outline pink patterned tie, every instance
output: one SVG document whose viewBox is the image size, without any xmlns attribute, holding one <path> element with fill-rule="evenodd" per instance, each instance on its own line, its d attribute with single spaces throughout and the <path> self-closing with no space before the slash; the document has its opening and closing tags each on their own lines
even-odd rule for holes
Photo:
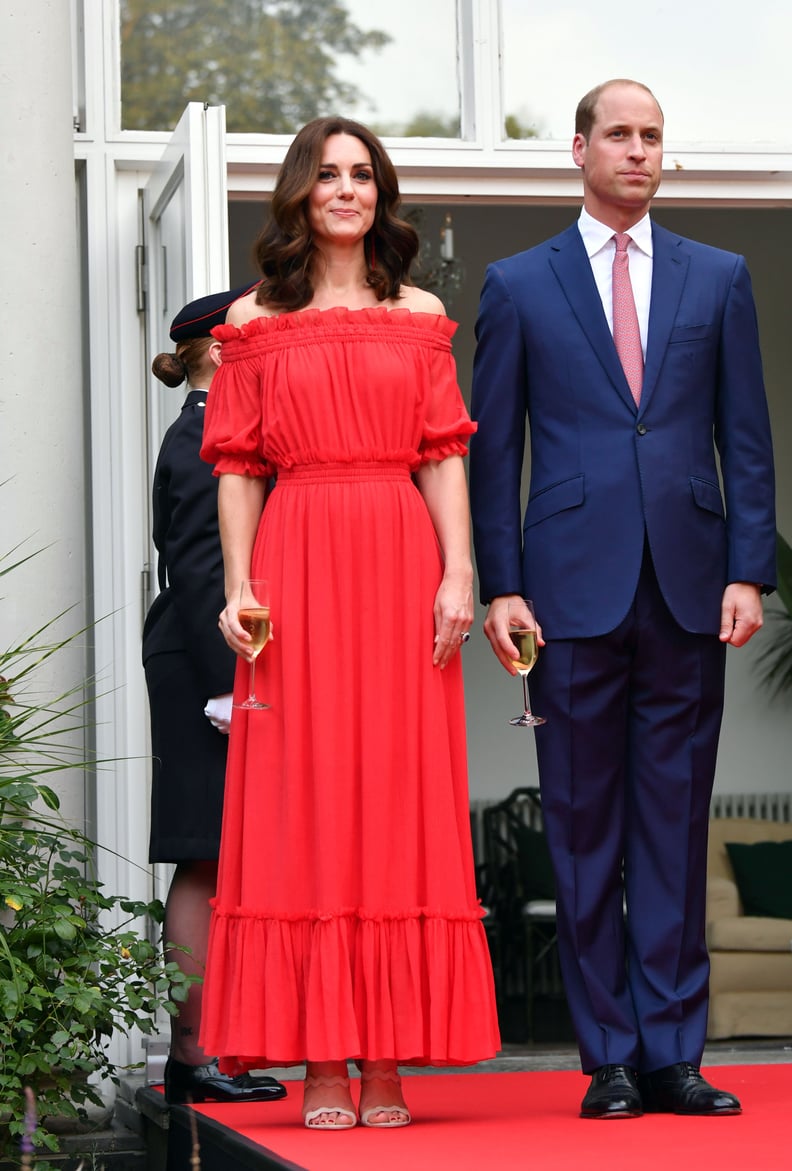
<svg viewBox="0 0 792 1171">
<path fill-rule="evenodd" d="M 636 405 L 640 403 L 644 366 L 639 326 L 629 271 L 627 247 L 631 237 L 625 233 L 616 233 L 614 237 L 616 245 L 612 271 L 612 302 L 614 342 Z"/>
</svg>

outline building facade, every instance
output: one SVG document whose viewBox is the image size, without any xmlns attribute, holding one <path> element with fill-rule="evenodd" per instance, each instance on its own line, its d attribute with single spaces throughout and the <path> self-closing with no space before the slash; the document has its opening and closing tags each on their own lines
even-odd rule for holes
<svg viewBox="0 0 792 1171">
<path fill-rule="evenodd" d="M 84 822 L 101 845 L 101 876 L 112 890 L 148 895 L 155 880 L 146 864 L 148 829 L 148 717 L 140 658 L 140 632 L 155 580 L 149 511 L 150 480 L 160 438 L 181 404 L 148 374 L 152 354 L 167 347 L 167 323 L 186 300 L 243 282 L 251 272 L 247 254 L 291 134 L 256 125 L 256 116 L 212 100 L 214 64 L 182 77 L 185 111 L 160 128 L 124 128 L 130 81 L 124 66 L 135 18 L 190 6 L 120 0 L 3 0 L 0 84 L 5 92 L 3 301 L 6 364 L 0 388 L 4 549 L 46 547 L 8 579 L 0 611 L 3 645 L 71 606 L 65 627 L 92 627 L 62 658 L 48 684 L 56 695 L 79 680 L 91 678 L 91 748 L 101 763 L 82 785 L 69 780 L 63 793 L 65 811 Z M 585 89 L 609 76 L 636 75 L 655 89 L 666 113 L 666 167 L 654 214 L 673 229 L 745 253 L 754 276 L 778 463 L 779 527 L 792 538 L 792 422 L 785 346 L 789 303 L 786 279 L 792 259 L 792 139 L 786 118 L 782 51 L 792 27 L 786 0 L 756 0 L 752 29 L 724 18 L 715 33 L 680 0 L 635 12 L 620 0 L 604 0 L 596 23 L 582 0 L 546 6 L 537 0 L 434 0 L 429 4 L 350 0 L 346 6 L 357 28 L 383 30 L 389 41 L 340 58 L 333 77 L 354 90 L 342 110 L 382 128 L 406 198 L 440 262 L 440 231 L 453 223 L 451 313 L 461 322 L 455 346 L 463 391 L 468 392 L 476 305 L 485 263 L 555 232 L 576 215 L 582 189 L 570 153 L 574 105 Z M 729 657 L 729 701 L 717 784 L 724 792 L 789 787 L 789 722 L 756 685 L 753 649 Z M 465 650 L 472 795 L 499 797 L 534 775 L 533 751 L 502 730 L 516 695 L 480 636 Z M 633 42 L 629 55 L 613 47 L 602 29 L 630 12 Z M 177 61 L 186 41 L 173 34 L 172 55 Z M 230 5 L 209 5 L 221 20 Z"/>
</svg>

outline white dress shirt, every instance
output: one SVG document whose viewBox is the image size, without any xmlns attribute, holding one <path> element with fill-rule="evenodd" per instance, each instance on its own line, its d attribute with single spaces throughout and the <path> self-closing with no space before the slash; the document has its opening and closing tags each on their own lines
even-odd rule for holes
<svg viewBox="0 0 792 1171">
<path fill-rule="evenodd" d="M 643 353 L 646 358 L 653 261 L 653 243 L 650 217 L 648 213 L 628 230 L 630 240 L 628 244 L 629 270 L 638 319 Z M 587 253 L 609 327 L 613 333 L 612 305 L 612 268 L 615 251 L 614 230 L 598 221 L 582 207 L 578 223 L 578 227 Z"/>
</svg>

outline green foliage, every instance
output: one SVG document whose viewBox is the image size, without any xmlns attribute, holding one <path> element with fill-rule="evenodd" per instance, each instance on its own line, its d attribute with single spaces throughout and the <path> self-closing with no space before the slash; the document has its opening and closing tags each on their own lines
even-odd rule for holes
<svg viewBox="0 0 792 1171">
<path fill-rule="evenodd" d="M 415 112 L 408 123 L 389 123 L 377 122 L 371 126 L 379 136 L 410 137 L 458 138 L 462 132 L 459 115 L 448 116 L 440 112 L 425 110 Z M 513 114 L 508 114 L 504 120 L 505 138 L 512 140 L 537 139 L 540 135 L 540 130 L 534 125 L 529 125 Z"/>
<path fill-rule="evenodd" d="M 381 48 L 391 38 L 379 31 L 363 31 L 351 22 L 345 4 L 328 0 L 224 0 L 223 5 L 210 0 L 121 0 L 122 122 L 124 129 L 163 130 L 174 127 L 187 101 L 198 101 L 227 106 L 227 129 L 232 132 L 292 133 L 312 117 L 340 112 L 357 101 L 358 91 L 339 77 L 339 58 Z"/>
<path fill-rule="evenodd" d="M 504 129 L 506 138 L 510 140 L 522 140 L 539 138 L 539 130 L 534 126 L 526 125 L 515 114 L 507 114 L 504 120 Z"/>
<path fill-rule="evenodd" d="M 777 534 L 777 559 L 778 581 L 778 594 L 788 613 L 792 617 L 792 548 L 778 532 Z"/>
<path fill-rule="evenodd" d="M 429 111 L 417 111 L 405 127 L 392 126 L 384 129 L 379 133 L 396 136 L 415 137 L 458 138 L 461 132 L 459 116 L 446 117 L 442 114 Z"/>
<path fill-rule="evenodd" d="M 765 638 L 769 643 L 758 658 L 761 681 L 767 686 L 772 697 L 778 698 L 792 692 L 792 548 L 781 535 L 777 532 L 777 559 L 778 597 L 785 610 L 768 610 Z"/>
<path fill-rule="evenodd" d="M 89 1073 L 119 1080 L 104 1043 L 114 1030 L 151 1032 L 159 1009 L 175 1012 L 173 1001 L 183 1000 L 192 980 L 162 958 L 159 945 L 145 936 L 145 918 L 161 923 L 165 912 L 159 900 L 148 903 L 108 894 L 94 876 L 94 846 L 81 831 L 61 816 L 57 794 L 48 782 L 54 775 L 85 771 L 88 766 L 81 745 L 85 729 L 81 686 L 45 704 L 30 698 L 38 677 L 46 677 L 52 656 L 84 632 L 50 641 L 55 620 L 0 654 L 0 1157 L 13 1157 L 25 1132 L 25 1086 L 35 1094 L 39 1121 L 31 1137 L 37 1147 L 56 1152 L 58 1139 L 46 1129 L 47 1116 L 84 1119 L 87 1104 L 103 1105 L 99 1091 L 87 1080 Z M 0 558 L 0 577 L 22 562 Z"/>
</svg>

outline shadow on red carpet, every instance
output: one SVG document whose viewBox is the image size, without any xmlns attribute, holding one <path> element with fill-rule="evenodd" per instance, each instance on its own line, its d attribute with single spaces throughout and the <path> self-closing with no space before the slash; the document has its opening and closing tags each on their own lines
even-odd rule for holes
<svg viewBox="0 0 792 1171">
<path fill-rule="evenodd" d="M 683 1165 L 718 1171 L 785 1171 L 792 1166 L 792 1065 L 723 1066 L 703 1072 L 715 1084 L 741 1097 L 744 1114 L 719 1118 L 646 1115 L 638 1119 L 614 1121 L 580 1120 L 577 1109 L 589 1080 L 577 1071 L 404 1076 L 404 1088 L 415 1122 L 405 1129 L 377 1131 L 360 1127 L 340 1133 L 310 1132 L 300 1126 L 301 1085 L 289 1083 L 289 1098 L 273 1103 L 227 1106 L 205 1104 L 195 1109 L 305 1171 L 434 1171 L 438 1169 L 520 1171 L 533 1168 L 551 1171 L 596 1171 L 629 1166 L 642 1171 L 676 1171 Z"/>
</svg>

